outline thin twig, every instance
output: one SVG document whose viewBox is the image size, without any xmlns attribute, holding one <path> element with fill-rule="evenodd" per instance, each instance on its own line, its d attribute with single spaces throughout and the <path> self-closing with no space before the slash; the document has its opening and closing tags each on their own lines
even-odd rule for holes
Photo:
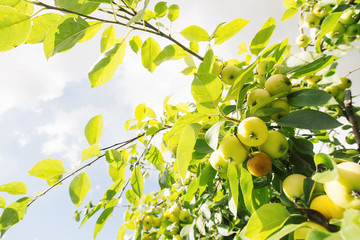
<svg viewBox="0 0 360 240">
<path fill-rule="evenodd" d="M 352 127 L 353 133 L 355 137 L 356 142 L 358 146 L 358 150 L 360 153 L 360 130 L 359 128 L 360 124 L 359 120 L 359 116 L 356 115 L 353 109 L 352 102 L 351 90 L 348 87 L 346 90 L 345 88 L 344 103 L 344 109 L 346 113 L 347 118 L 350 123 Z"/>
<path fill-rule="evenodd" d="M 344 77 L 346 77 L 354 72 L 355 72 L 359 70 L 360 70 L 360 67 L 358 67 L 354 69 L 345 74 Z"/>
</svg>

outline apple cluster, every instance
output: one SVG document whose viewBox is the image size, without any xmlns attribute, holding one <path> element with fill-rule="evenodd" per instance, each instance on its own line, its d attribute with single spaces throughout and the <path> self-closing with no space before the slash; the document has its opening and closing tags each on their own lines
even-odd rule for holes
<svg viewBox="0 0 360 240">
<path fill-rule="evenodd" d="M 272 169 L 272 159 L 283 157 L 287 154 L 288 148 L 288 143 L 286 137 L 281 132 L 273 130 L 269 131 L 267 126 L 263 120 L 257 117 L 248 117 L 241 121 L 238 127 L 235 135 L 227 136 L 223 138 L 219 145 L 219 148 L 212 153 L 209 160 L 213 168 L 218 171 L 219 176 L 223 178 L 227 178 L 227 172 L 228 164 L 234 164 L 239 171 L 242 166 L 243 162 L 247 161 L 247 168 L 251 174 L 257 177 L 263 177 L 270 173 Z"/>
<path fill-rule="evenodd" d="M 335 180 L 323 184 L 316 181 L 313 191 L 311 202 L 309 208 L 316 211 L 322 215 L 326 221 L 330 221 L 332 219 L 342 219 L 345 210 L 350 208 L 360 210 L 360 165 L 353 162 L 340 162 L 337 166 L 339 177 Z M 304 197 L 304 182 L 306 176 L 299 174 L 291 174 L 284 179 L 283 184 L 283 191 L 290 200 L 296 201 Z M 321 225 L 314 222 L 309 222 L 310 224 L 305 227 L 297 229 L 294 233 L 294 239 L 305 239 L 308 232 L 313 228 L 319 229 L 328 233 L 328 230 Z"/>
<path fill-rule="evenodd" d="M 360 16 L 360 5 L 346 4 L 341 3 L 340 5 L 329 4 L 329 2 L 323 1 L 315 1 L 315 4 L 309 4 L 306 9 L 306 14 L 303 15 L 302 22 L 303 22 L 302 26 L 306 28 L 320 30 L 322 23 L 326 17 L 330 14 L 334 12 L 342 12 L 339 20 L 336 24 L 332 30 L 323 37 L 324 42 L 323 46 L 327 48 L 341 44 L 349 43 L 355 40 L 359 37 L 360 33 L 360 26 L 359 22 Z M 312 40 L 305 34 L 300 34 L 296 40 L 296 44 L 300 47 L 306 47 Z"/>
<path fill-rule="evenodd" d="M 142 240 L 152 240 L 157 239 L 158 230 L 154 230 L 150 231 L 152 228 L 156 229 L 163 228 L 165 229 L 163 233 L 168 239 L 176 240 L 180 240 L 183 238 L 179 235 L 181 228 L 181 224 L 190 224 L 193 220 L 193 218 L 188 210 L 181 207 L 175 202 L 172 206 L 164 211 L 161 217 L 159 217 L 152 213 L 146 215 L 142 218 L 141 223 L 143 227 L 146 232 L 143 235 Z"/>
</svg>

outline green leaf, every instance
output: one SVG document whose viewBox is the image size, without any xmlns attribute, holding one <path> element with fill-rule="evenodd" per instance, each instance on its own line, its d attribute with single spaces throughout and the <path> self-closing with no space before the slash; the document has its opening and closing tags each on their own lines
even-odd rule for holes
<svg viewBox="0 0 360 240">
<path fill-rule="evenodd" d="M 180 13 L 180 9 L 178 5 L 177 4 L 173 4 L 168 8 L 168 12 L 167 16 L 170 21 L 174 21 L 178 18 Z"/>
<path fill-rule="evenodd" d="M 298 110 L 290 113 L 279 119 L 277 122 L 280 126 L 283 126 L 296 128 L 316 130 L 333 129 L 342 125 L 341 123 L 327 114 L 319 111 L 308 109 Z"/>
<path fill-rule="evenodd" d="M 278 203 L 269 203 L 271 204 L 266 204 L 257 209 L 255 213 L 251 216 L 247 224 L 244 236 L 252 240 L 260 240 L 265 239 L 273 233 L 282 227 L 290 215 L 284 206 Z"/>
<path fill-rule="evenodd" d="M 103 53 L 97 63 L 93 66 L 88 75 L 91 83 L 91 87 L 95 87 L 100 86 L 104 84 L 110 80 L 114 75 L 118 67 L 123 61 L 125 55 L 126 45 L 125 39 L 120 38 L 116 44 L 108 50 Z"/>
<path fill-rule="evenodd" d="M 0 197 L 0 208 L 4 208 L 2 209 L 6 208 L 6 200 L 2 197 Z"/>
<path fill-rule="evenodd" d="M 123 179 L 118 179 L 117 181 L 113 182 L 113 183 L 109 188 L 104 194 L 103 199 L 109 201 L 118 193 L 121 191 L 123 184 L 124 186 L 125 180 Z"/>
<path fill-rule="evenodd" d="M 152 38 L 148 38 L 143 44 L 141 50 L 141 54 L 142 62 L 143 66 L 151 72 L 153 72 L 157 67 L 157 65 L 153 62 L 161 51 L 161 48 L 159 44 Z"/>
<path fill-rule="evenodd" d="M 91 27 L 87 22 L 80 17 L 72 14 L 69 14 L 64 16 L 55 24 L 50 28 L 45 37 L 44 42 L 44 52 L 47 59 L 48 59 L 57 53 L 64 52 L 74 47 L 77 42 L 84 37 L 87 28 Z"/>
<path fill-rule="evenodd" d="M 269 42 L 272 36 L 275 29 L 276 23 L 275 19 L 271 18 L 269 18 L 265 23 L 260 30 L 255 36 L 252 40 L 250 46 L 250 50 L 252 54 L 257 55 L 264 49 Z"/>
<path fill-rule="evenodd" d="M 66 172 L 63 166 L 63 162 L 61 160 L 57 159 L 49 159 L 49 158 L 40 161 L 36 163 L 30 171 L 28 171 L 29 175 L 32 176 L 48 180 L 52 178 L 60 176 Z"/>
<path fill-rule="evenodd" d="M 306 226 L 306 221 L 305 223 L 299 224 L 288 224 L 286 225 L 277 232 L 271 235 L 267 240 L 278 240 L 294 231 L 299 228 L 303 226 Z"/>
<path fill-rule="evenodd" d="M 101 43 L 101 53 L 102 53 L 112 47 L 116 42 L 116 34 L 115 29 L 113 25 L 109 25 L 104 31 L 102 35 L 100 45 Z"/>
<path fill-rule="evenodd" d="M 196 75 L 192 83 L 191 88 L 192 95 L 196 103 L 197 108 L 200 113 L 210 114 L 217 113 L 218 104 L 220 100 L 223 89 L 223 84 L 221 80 L 214 74 L 207 74 L 203 73 L 205 74 L 200 74 Z"/>
<path fill-rule="evenodd" d="M 134 189 L 129 189 L 125 192 L 125 196 L 128 201 L 135 206 L 138 206 L 140 201 L 139 202 L 139 197 L 137 196 L 133 190 Z"/>
<path fill-rule="evenodd" d="M 215 123 L 212 127 L 207 130 L 205 135 L 205 139 L 209 146 L 214 150 L 216 150 L 218 147 L 218 141 L 220 129 L 225 122 L 226 121 L 222 121 Z"/>
<path fill-rule="evenodd" d="M 174 166 L 177 166 L 177 170 L 178 169 L 183 180 L 185 179 L 189 164 L 192 159 L 192 155 L 198 134 L 198 132 L 201 127 L 201 125 L 196 123 L 191 123 L 193 124 L 186 125 L 183 130 L 181 136 L 179 144 L 177 148 L 176 159 L 174 165 Z"/>
<path fill-rule="evenodd" d="M 80 227 L 91 217 L 103 207 L 105 203 L 101 202 L 101 203 L 95 206 L 93 207 L 95 208 L 90 209 L 92 210 L 88 212 L 85 216 L 83 220 L 80 225 Z"/>
<path fill-rule="evenodd" d="M 73 203 L 78 207 L 80 206 L 91 188 L 91 184 L 90 179 L 87 173 L 83 172 L 74 177 L 70 184 L 69 189 L 69 191 L 70 197 Z"/>
<path fill-rule="evenodd" d="M 155 5 L 154 10 L 155 16 L 158 18 L 160 18 L 166 15 L 168 8 L 167 9 L 167 4 L 168 3 L 160 1 L 162 2 L 159 2 Z"/>
<path fill-rule="evenodd" d="M 101 114 L 96 116 L 95 116 L 90 119 L 85 127 L 84 133 L 87 140 L 90 145 L 98 144 L 102 135 L 103 131 L 103 118 Z"/>
<path fill-rule="evenodd" d="M 165 163 L 164 159 L 161 153 L 158 148 L 157 148 L 153 145 L 151 145 L 147 152 L 146 151 L 145 157 L 149 162 L 150 163 L 155 165 L 159 165 Z"/>
<path fill-rule="evenodd" d="M 47 33 L 52 27 L 55 24 L 62 18 L 62 15 L 54 13 L 47 13 L 36 17 L 32 19 L 32 25 L 30 33 L 27 39 L 26 38 L 26 43 L 33 44 L 39 43 L 43 41 L 44 41 L 45 37 Z"/>
<path fill-rule="evenodd" d="M 143 193 L 144 183 L 144 181 L 143 176 L 139 167 L 138 166 L 133 169 L 130 179 L 130 182 L 133 190 L 137 196 L 141 197 Z"/>
<path fill-rule="evenodd" d="M 60 7 L 69 10 L 74 11 L 74 12 L 82 14 L 87 15 L 95 11 L 98 7 L 100 3 L 95 2 L 91 1 L 77 0 L 70 0 L 72 1 L 66 0 L 55 0 L 55 4 Z"/>
<path fill-rule="evenodd" d="M 329 156 L 323 153 L 317 153 L 319 154 L 315 154 L 314 159 L 315 164 L 317 165 L 317 168 L 323 168 L 319 166 L 324 166 L 326 170 L 324 171 L 319 171 L 315 173 L 312 177 L 314 181 L 322 183 L 326 183 L 335 180 L 339 177 L 338 171 L 336 166 L 336 162 Z"/>
<path fill-rule="evenodd" d="M 322 22 L 320 31 L 317 37 L 316 46 L 316 51 L 320 53 L 321 51 L 320 46 L 322 41 L 322 37 L 326 34 L 330 32 L 334 29 L 338 22 L 342 14 L 342 12 L 333 12 L 329 14 L 328 14 Z"/>
<path fill-rule="evenodd" d="M 209 39 L 209 35 L 204 29 L 200 27 L 195 25 L 192 25 L 186 28 L 181 31 L 181 34 L 186 40 L 191 41 L 199 42 L 202 41 L 208 41 Z"/>
<path fill-rule="evenodd" d="M 360 221 L 359 223 L 360 215 L 360 211 L 355 209 L 346 209 L 344 213 L 344 216 L 340 231 L 344 239 L 351 240 L 356 240 L 360 234 Z"/>
<path fill-rule="evenodd" d="M 208 186 L 211 190 L 214 183 L 214 181 L 213 181 L 217 173 L 217 172 L 211 165 L 209 161 L 207 161 L 205 166 L 202 170 L 200 174 L 201 174 L 199 180 L 199 186 L 200 188 L 199 195 L 200 197 L 205 190 L 206 190 L 207 186 Z"/>
<path fill-rule="evenodd" d="M 239 189 L 239 182 L 238 178 L 237 167 L 233 164 L 229 163 L 231 164 L 228 164 L 227 173 L 227 175 L 230 187 L 231 195 L 237 209 L 238 207 Z M 235 218 L 237 217 L 235 214 Z"/>
<path fill-rule="evenodd" d="M 315 73 L 326 67 L 331 64 L 339 58 L 334 56 L 329 56 L 322 54 L 311 52 L 303 51 L 290 56 L 284 60 L 281 66 L 280 70 L 281 74 L 285 74 L 294 73 L 293 76 L 295 78 L 299 78 L 303 76 Z"/>
<path fill-rule="evenodd" d="M 98 156 L 102 154 L 100 151 L 100 145 L 98 144 L 94 144 L 89 147 L 84 149 L 83 150 L 81 156 L 81 161 L 83 161 L 93 157 Z"/>
<path fill-rule="evenodd" d="M 236 19 L 225 25 L 222 25 L 216 32 L 215 40 L 215 44 L 221 44 L 232 37 L 247 25 L 250 21 L 251 20 L 246 20 L 239 18 Z"/>
<path fill-rule="evenodd" d="M 253 200 L 254 199 L 253 194 L 253 189 L 254 189 L 252 177 L 251 173 L 247 170 L 246 163 L 243 163 L 243 165 L 241 169 L 240 182 L 240 186 L 244 200 L 244 203 L 249 213 L 254 213 L 255 209 L 254 203 Z"/>
<path fill-rule="evenodd" d="M 322 90 L 316 89 L 304 89 L 290 93 L 287 97 L 287 102 L 292 106 L 300 107 L 309 106 L 322 106 L 328 103 L 332 97 L 330 94 Z"/>
<path fill-rule="evenodd" d="M 78 41 L 79 43 L 87 41 L 94 37 L 99 30 L 103 27 L 104 23 L 105 22 L 95 21 L 90 21 L 88 22 L 89 26 L 85 31 L 85 33 L 83 37 Z"/>
<path fill-rule="evenodd" d="M 238 47 L 238 53 L 236 54 L 241 55 L 247 52 L 247 45 L 245 41 L 241 43 L 240 43 Z"/>
<path fill-rule="evenodd" d="M 0 3 L 0 5 L 11 6 L 9 7 L 14 7 L 22 2 L 22 0 L 2 0 Z"/>
<path fill-rule="evenodd" d="M 186 193 L 184 200 L 185 203 L 188 204 L 190 203 L 195 196 L 195 194 L 199 188 L 200 180 L 200 178 L 196 178 L 196 180 L 191 181 Z"/>
<path fill-rule="evenodd" d="M 110 217 L 114 209 L 118 202 L 118 199 L 111 199 L 106 205 L 104 210 L 99 217 L 96 222 L 95 228 L 94 231 L 94 239 L 96 239 L 97 234 L 101 231 L 108 218 Z"/>
<path fill-rule="evenodd" d="M 31 20 L 29 16 L 20 12 L 14 8 L 6 6 L 0 6 L 0 52 L 9 50 L 23 43 L 27 38 L 31 28 Z"/>
<path fill-rule="evenodd" d="M 215 60 L 215 57 L 213 52 L 212 49 L 209 49 L 206 53 L 202 62 L 200 63 L 198 71 L 199 75 L 201 73 L 211 73 L 213 72 L 213 68 Z"/>
<path fill-rule="evenodd" d="M 128 157 L 128 152 L 124 150 L 120 151 L 116 150 L 109 150 L 105 152 L 105 156 L 107 161 L 109 164 L 109 174 L 112 179 L 114 182 L 120 179 L 124 179 L 125 177 L 126 164 Z"/>
<path fill-rule="evenodd" d="M 290 9 L 286 9 L 282 16 L 281 21 L 283 22 L 292 18 L 297 14 L 298 10 L 297 8 L 288 8 Z"/>
<path fill-rule="evenodd" d="M 129 40 L 129 44 L 132 50 L 136 53 L 140 50 L 142 45 L 142 41 L 140 37 L 138 36 L 134 36 Z"/>
<path fill-rule="evenodd" d="M 25 183 L 23 182 L 12 182 L 8 183 L 0 185 L 0 192 L 6 192 L 12 195 L 19 195 L 26 194 L 27 192 L 27 187 Z"/>
<path fill-rule="evenodd" d="M 181 48 L 180 46 L 173 44 L 174 45 L 169 45 L 164 48 L 158 55 L 154 60 L 154 63 L 158 66 L 165 61 L 170 60 L 178 60 L 183 58 L 187 55 L 186 51 Z"/>
<path fill-rule="evenodd" d="M 1 238 L 7 230 L 14 225 L 23 219 L 26 213 L 27 208 L 27 204 L 33 199 L 26 197 L 19 199 L 15 202 L 11 203 L 8 207 L 5 208 L 1 216 L 0 220 Z"/>
</svg>

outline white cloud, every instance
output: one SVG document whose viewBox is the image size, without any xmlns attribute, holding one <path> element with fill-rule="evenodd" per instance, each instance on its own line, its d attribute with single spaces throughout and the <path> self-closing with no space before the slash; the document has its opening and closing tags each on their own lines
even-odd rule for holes
<svg viewBox="0 0 360 240">
<path fill-rule="evenodd" d="M 20 131 L 15 131 L 17 132 L 14 132 L 15 137 L 17 138 L 17 142 L 19 143 L 20 147 L 23 147 L 30 143 L 31 139 L 29 134 L 18 132 Z"/>
</svg>

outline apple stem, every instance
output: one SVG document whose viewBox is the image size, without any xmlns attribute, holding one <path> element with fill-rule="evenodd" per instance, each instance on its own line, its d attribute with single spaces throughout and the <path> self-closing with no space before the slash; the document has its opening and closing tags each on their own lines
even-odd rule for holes
<svg viewBox="0 0 360 240">
<path fill-rule="evenodd" d="M 352 196 L 357 199 L 360 198 L 360 190 L 353 190 L 351 193 Z"/>
</svg>

